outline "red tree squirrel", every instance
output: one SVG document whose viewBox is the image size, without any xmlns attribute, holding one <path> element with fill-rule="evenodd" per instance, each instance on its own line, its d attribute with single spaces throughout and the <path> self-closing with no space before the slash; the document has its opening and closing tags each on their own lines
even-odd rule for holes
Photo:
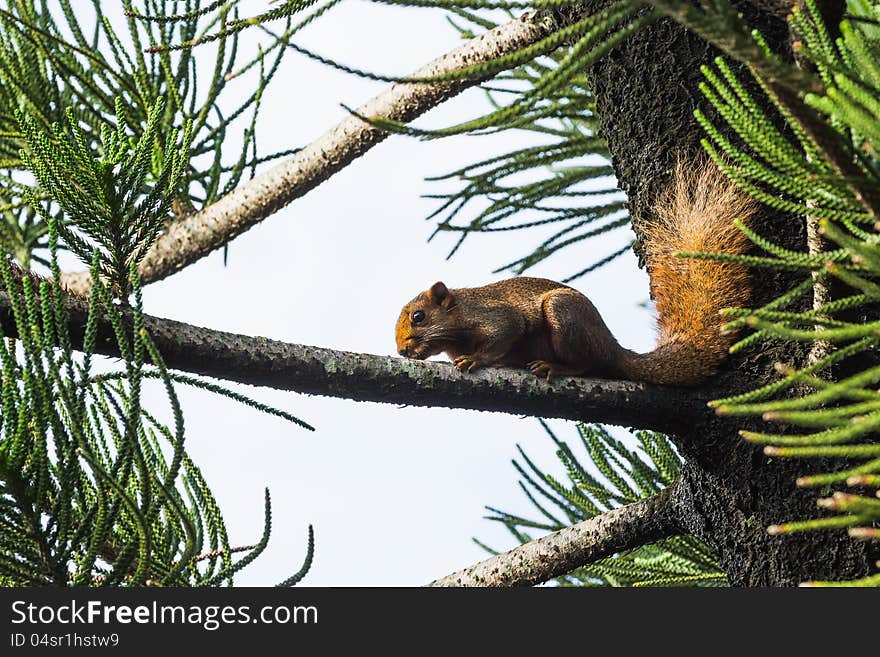
<svg viewBox="0 0 880 657">
<path fill-rule="evenodd" d="M 720 331 L 725 321 L 719 314 L 723 308 L 740 306 L 749 300 L 750 288 L 746 266 L 725 261 L 675 257 L 676 252 L 709 252 L 744 253 L 748 240 L 733 224 L 733 219 L 748 220 L 758 207 L 710 162 L 696 166 L 680 161 L 670 187 L 657 201 L 654 220 L 645 229 L 647 265 L 658 316 L 659 339 L 655 350 L 641 355 L 620 346 L 589 299 L 571 287 L 546 279 L 524 277 L 514 278 L 475 288 L 449 289 L 439 281 L 404 306 L 396 326 L 396 342 L 400 355 L 421 360 L 445 351 L 459 370 L 470 372 L 485 366 L 510 366 L 530 369 L 535 375 L 548 377 L 586 375 L 663 384 L 694 384 L 712 375 L 726 355 L 733 337 Z"/>
</svg>

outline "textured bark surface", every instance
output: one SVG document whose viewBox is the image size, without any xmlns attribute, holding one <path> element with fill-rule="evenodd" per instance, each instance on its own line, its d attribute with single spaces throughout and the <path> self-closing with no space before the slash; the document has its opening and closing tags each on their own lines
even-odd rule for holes
<svg viewBox="0 0 880 657">
<path fill-rule="evenodd" d="M 846 579 L 866 574 L 868 565 L 864 545 L 848 539 L 844 531 L 808 533 L 771 538 L 764 530 L 768 524 L 818 515 L 814 491 L 797 490 L 795 478 L 823 465 L 804 461 L 772 460 L 739 438 L 736 430 L 746 428 L 747 420 L 717 417 L 711 423 L 676 432 L 673 437 L 685 461 L 676 496 L 677 514 L 685 531 L 704 540 L 716 553 L 732 585 L 793 585 L 809 579 Z M 703 135 L 692 114 L 697 105 L 711 115 L 710 107 L 699 94 L 700 64 L 709 63 L 719 53 L 666 18 L 644 29 L 597 64 L 590 73 L 602 122 L 620 184 L 629 195 L 635 231 L 651 218 L 652 201 L 668 181 L 675 155 L 699 152 L 698 141 Z M 708 394 L 720 397 L 754 387 L 772 373 L 772 362 L 800 363 L 804 356 L 801 348 L 787 344 L 755 350 L 731 360 Z M 803 220 L 765 210 L 754 224 L 758 232 L 790 247 L 804 250 Z M 792 285 L 786 275 L 763 271 L 753 278 L 755 305 L 768 301 Z M 758 14 L 743 4 L 747 18 L 784 51 L 787 40 L 786 23 L 766 14 Z"/>
<path fill-rule="evenodd" d="M 431 582 L 430 586 L 445 587 L 505 587 L 534 585 L 568 573 L 579 566 L 623 551 L 639 547 L 679 533 L 671 503 L 675 487 L 665 489 L 655 496 L 607 512 L 522 545 L 508 552 L 497 555 L 465 569 Z"/>
<path fill-rule="evenodd" d="M 562 378 L 550 384 L 524 370 L 490 368 L 464 375 L 449 363 L 405 359 L 339 351 L 220 331 L 145 315 L 144 324 L 169 368 L 248 384 L 312 394 L 383 403 L 493 411 L 530 416 L 602 422 L 673 431 L 684 423 L 713 417 L 700 390 L 646 385 L 635 382 L 580 378 Z M 78 298 L 69 298 L 67 307 L 73 348 L 82 347 L 88 305 Z M 118 343 L 109 321 L 103 318 L 98 325 L 96 352 L 119 357 Z M 17 337 L 11 305 L 5 291 L 0 293 L 0 325 L 5 336 Z"/>
</svg>

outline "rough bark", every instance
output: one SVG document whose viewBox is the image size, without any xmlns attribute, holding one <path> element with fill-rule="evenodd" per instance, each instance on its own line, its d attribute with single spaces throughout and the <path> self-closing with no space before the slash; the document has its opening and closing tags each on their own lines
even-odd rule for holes
<svg viewBox="0 0 880 657">
<path fill-rule="evenodd" d="M 535 585 L 563 575 L 584 564 L 675 535 L 678 531 L 672 503 L 675 487 L 664 490 L 652 497 L 607 512 L 522 545 L 508 552 L 494 556 L 475 565 L 433 581 L 429 586 L 442 587 L 503 587 Z"/>
<path fill-rule="evenodd" d="M 386 138 L 389 133 L 374 127 L 355 115 L 351 115 L 291 158 L 249 181 L 201 211 L 170 224 L 154 244 L 139 266 L 140 281 L 146 284 L 165 278 L 229 243 L 233 239 L 322 183 Z M 488 62 L 536 43 L 567 24 L 566 19 L 548 12 L 529 12 L 473 39 L 420 68 L 409 76 L 414 79 L 434 77 L 473 65 Z M 356 115 L 408 122 L 467 88 L 477 84 L 484 79 L 475 77 L 447 83 L 397 83 L 357 109 Z M 91 283 L 89 271 L 64 273 L 62 280 L 65 287 L 76 295 L 87 296 Z"/>
<path fill-rule="evenodd" d="M 450 363 L 418 361 L 333 350 L 219 331 L 146 315 L 144 325 L 169 368 L 237 382 L 305 393 L 375 402 L 504 412 L 519 415 L 600 422 L 672 431 L 684 422 L 712 419 L 702 391 L 647 385 L 634 382 L 579 378 L 563 378 L 550 384 L 523 370 L 489 368 L 470 374 L 461 374 Z M 87 313 L 87 303 L 71 296 L 67 303 L 70 333 L 74 349 L 82 346 Z M 120 356 L 118 343 L 109 321 L 105 318 L 98 323 L 96 351 L 104 355 Z M 16 337 L 16 328 L 7 292 L 0 292 L 0 325 L 5 336 Z"/>
<path fill-rule="evenodd" d="M 717 417 L 712 423 L 675 432 L 673 438 L 685 460 L 675 501 L 683 531 L 703 539 L 715 552 L 732 585 L 793 585 L 810 579 L 846 579 L 866 574 L 868 564 L 864 546 L 848 538 L 845 532 L 815 532 L 782 537 L 769 537 L 764 528 L 779 521 L 817 515 L 814 492 L 796 489 L 795 478 L 818 465 L 801 461 L 771 460 L 739 438 L 736 430 L 747 427 L 745 420 Z M 698 91 L 701 64 L 710 63 L 719 52 L 667 18 L 641 31 L 601 61 L 590 72 L 602 123 L 620 185 L 628 193 L 635 232 L 651 218 L 652 201 L 668 181 L 675 156 L 680 153 L 697 153 L 702 132 L 692 116 L 695 106 L 712 112 Z M 782 344 L 755 350 L 731 360 L 728 369 L 714 383 L 719 397 L 751 388 L 772 374 L 772 362 L 801 363 L 805 355 L 800 347 Z M 759 232 L 789 247 L 804 250 L 803 220 L 765 210 L 755 223 Z M 755 304 L 767 301 L 792 286 L 787 274 L 762 271 L 753 278 Z M 757 13 L 743 4 L 747 19 L 759 28 L 781 52 L 787 47 L 786 23 L 770 15 Z"/>
</svg>

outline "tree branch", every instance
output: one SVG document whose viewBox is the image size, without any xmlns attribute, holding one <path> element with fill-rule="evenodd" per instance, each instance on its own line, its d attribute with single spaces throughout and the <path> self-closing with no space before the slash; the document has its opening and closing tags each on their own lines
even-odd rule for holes
<svg viewBox="0 0 880 657">
<path fill-rule="evenodd" d="M 195 214 L 170 224 L 153 245 L 139 267 L 140 281 L 146 285 L 175 273 L 219 248 L 291 202 L 316 187 L 386 138 L 388 133 L 351 114 L 335 127 L 301 150 L 293 157 L 256 177 Z M 473 65 L 488 62 L 534 44 L 575 19 L 559 18 L 553 12 L 530 12 L 470 40 L 463 45 L 427 64 L 411 74 L 411 78 L 427 78 L 439 76 Z M 485 79 L 473 77 L 466 80 L 440 83 L 402 83 L 394 85 L 359 108 L 357 114 L 367 117 L 379 117 L 401 122 L 410 122 L 430 109 Z M 87 297 L 91 284 L 89 271 L 63 274 L 62 283 L 70 292 Z"/>
<path fill-rule="evenodd" d="M 712 397 L 705 390 L 654 386 L 634 382 L 579 378 L 564 378 L 551 384 L 523 370 L 489 368 L 472 374 L 461 374 L 449 363 L 419 361 L 332 350 L 225 332 L 145 315 L 145 326 L 168 367 L 226 380 L 304 393 L 366 401 L 409 405 L 495 411 L 519 415 L 601 422 L 670 432 L 712 415 L 705 402 Z M 88 304 L 77 297 L 67 297 L 70 336 L 74 348 L 82 347 Z M 98 325 L 96 352 L 113 357 L 121 354 L 109 320 L 103 317 Z M 0 324 L 6 336 L 18 337 L 7 291 L 0 292 Z"/>
<path fill-rule="evenodd" d="M 680 533 L 675 520 L 672 501 L 675 489 L 674 485 L 651 497 L 610 511 L 517 547 L 511 551 L 494 556 L 477 564 L 434 581 L 428 586 L 447 587 L 503 587 L 535 585 L 566 574 L 578 567 L 621 551 L 636 548 Z"/>
</svg>

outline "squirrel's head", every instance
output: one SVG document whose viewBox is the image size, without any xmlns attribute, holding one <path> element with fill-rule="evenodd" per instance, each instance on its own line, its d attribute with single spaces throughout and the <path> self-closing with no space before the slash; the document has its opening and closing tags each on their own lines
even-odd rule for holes
<svg viewBox="0 0 880 657">
<path fill-rule="evenodd" d="M 455 297 L 442 282 L 437 282 L 426 291 L 421 293 L 403 307 L 396 325 L 396 341 L 398 353 L 405 357 L 422 360 L 445 351 L 450 344 L 454 342 L 456 319 L 454 311 L 457 305 Z"/>
</svg>

